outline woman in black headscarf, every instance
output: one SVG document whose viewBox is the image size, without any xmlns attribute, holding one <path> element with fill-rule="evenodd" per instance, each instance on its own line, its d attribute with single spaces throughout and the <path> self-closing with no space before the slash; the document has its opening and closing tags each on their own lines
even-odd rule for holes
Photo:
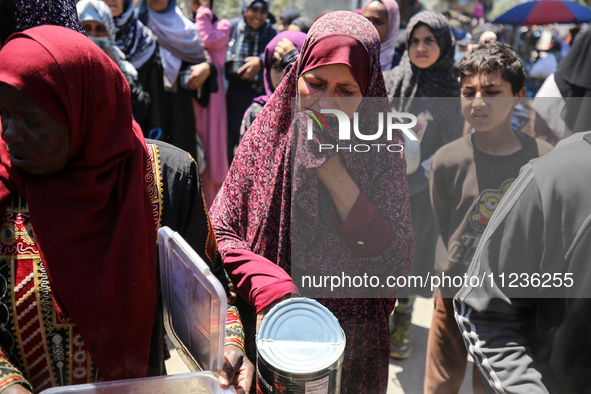
<svg viewBox="0 0 591 394">
<path fill-rule="evenodd" d="M 428 175 L 431 157 L 440 147 L 458 137 L 460 132 L 456 121 L 460 115 L 459 108 L 460 85 L 454 75 L 454 40 L 450 24 L 442 14 L 431 11 L 422 11 L 412 17 L 407 26 L 406 49 L 398 66 L 383 74 L 393 110 L 401 112 L 410 112 L 418 117 L 418 126 L 412 129 L 416 132 L 418 141 L 407 141 L 405 148 L 413 230 L 415 243 L 411 275 L 425 276 L 434 270 L 436 247 L 439 234 L 436 220 L 431 207 L 428 185 Z M 410 327 L 414 298 L 399 298 L 399 303 L 394 313 L 394 328 L 390 342 L 392 357 L 402 359 L 409 357 L 411 352 Z M 431 296 L 426 290 L 409 295 Z"/>
<path fill-rule="evenodd" d="M 398 66 L 384 74 L 386 85 L 393 109 L 402 112 L 411 112 L 419 117 L 419 124 L 425 127 L 414 127 L 420 144 L 420 158 L 409 164 L 407 171 L 416 244 L 414 258 L 413 273 L 425 273 L 433 268 L 437 234 L 435 218 L 431 211 L 430 201 L 428 193 L 428 180 L 429 160 L 438 148 L 459 136 L 459 129 L 456 122 L 456 114 L 459 114 L 459 84 L 454 75 L 454 40 L 450 25 L 445 17 L 439 13 L 431 11 L 422 11 L 411 18 L 407 27 L 407 47 Z M 428 32 L 423 37 L 419 37 L 422 31 Z M 417 50 L 419 39 L 424 41 Z M 409 150 L 407 149 L 407 160 L 409 160 Z"/>
</svg>

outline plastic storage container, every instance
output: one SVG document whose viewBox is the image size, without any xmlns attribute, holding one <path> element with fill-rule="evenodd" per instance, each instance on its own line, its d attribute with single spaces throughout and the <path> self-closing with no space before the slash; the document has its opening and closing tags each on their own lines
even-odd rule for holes
<svg viewBox="0 0 591 394">
<path fill-rule="evenodd" d="M 114 394 L 118 393 L 133 394 L 162 394 L 166 393 L 175 394 L 225 394 L 236 393 L 233 388 L 222 389 L 218 382 L 218 379 L 210 372 L 194 372 L 192 373 L 146 378 L 78 385 L 58 387 L 53 388 L 42 391 L 42 394 L 62 394 L 69 393 L 92 394 Z"/>
<path fill-rule="evenodd" d="M 169 337 L 177 349 L 182 359 L 192 371 L 207 370 L 215 372 L 220 372 L 224 360 L 225 318 L 227 299 L 222 285 L 211 272 L 208 266 L 178 233 L 174 232 L 167 227 L 163 227 L 159 231 L 161 285 L 164 310 L 164 324 Z"/>
<path fill-rule="evenodd" d="M 158 230 L 159 256 L 165 327 L 169 337 L 183 360 L 191 371 L 202 371 L 182 374 L 51 388 L 43 391 L 43 394 L 79 393 L 86 394 L 103 393 L 158 394 L 162 393 L 187 394 L 225 394 L 236 393 L 233 387 L 222 389 L 217 378 L 212 372 L 220 372 L 223 362 L 225 331 L 225 315 L 227 299 L 222 285 L 211 272 L 208 266 L 180 235 L 166 226 Z"/>
</svg>

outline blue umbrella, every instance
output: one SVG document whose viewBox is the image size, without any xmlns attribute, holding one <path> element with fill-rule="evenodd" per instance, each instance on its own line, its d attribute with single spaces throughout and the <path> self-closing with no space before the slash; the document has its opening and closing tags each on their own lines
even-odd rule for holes
<svg viewBox="0 0 591 394">
<path fill-rule="evenodd" d="M 574 1 L 562 0 L 534 0 L 515 6 L 494 20 L 494 23 L 530 25 L 539 25 L 557 23 L 581 23 L 591 21 L 591 9 Z"/>
</svg>

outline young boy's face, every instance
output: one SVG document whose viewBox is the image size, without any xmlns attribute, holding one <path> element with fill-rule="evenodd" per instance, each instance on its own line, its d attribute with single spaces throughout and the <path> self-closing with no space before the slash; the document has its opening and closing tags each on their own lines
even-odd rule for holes
<svg viewBox="0 0 591 394">
<path fill-rule="evenodd" d="M 513 94 L 510 82 L 502 78 L 499 72 L 494 73 L 481 73 L 464 77 L 462 81 L 461 92 L 461 102 L 463 115 L 468 123 L 478 132 L 484 132 L 493 130 L 499 127 L 509 127 L 513 108 L 520 102 L 520 98 L 525 97 L 526 93 L 525 87 L 515 95 Z"/>
</svg>

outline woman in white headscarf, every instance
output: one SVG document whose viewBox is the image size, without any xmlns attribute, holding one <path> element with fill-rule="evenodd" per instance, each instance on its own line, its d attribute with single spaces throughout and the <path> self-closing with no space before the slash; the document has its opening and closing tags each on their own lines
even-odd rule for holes
<svg viewBox="0 0 591 394">
<path fill-rule="evenodd" d="M 142 0 L 138 8 L 139 17 L 153 32 L 160 47 L 160 55 L 162 59 L 165 72 L 165 87 L 170 90 L 174 90 L 175 83 L 184 62 L 191 64 L 200 64 L 206 62 L 206 55 L 197 31 L 192 22 L 183 15 L 175 0 L 162 1 L 158 0 Z M 203 70 L 210 67 L 202 65 Z M 195 80 L 191 85 L 199 84 Z"/>
<path fill-rule="evenodd" d="M 77 12 L 82 26 L 89 38 L 94 42 L 118 65 L 130 86 L 131 94 L 132 112 L 135 119 L 142 119 L 147 115 L 149 110 L 150 98 L 149 94 L 145 92 L 138 80 L 138 73 L 135 67 L 127 61 L 124 53 L 115 45 L 116 29 L 110 9 L 102 0 L 81 0 L 76 5 Z"/>
</svg>

